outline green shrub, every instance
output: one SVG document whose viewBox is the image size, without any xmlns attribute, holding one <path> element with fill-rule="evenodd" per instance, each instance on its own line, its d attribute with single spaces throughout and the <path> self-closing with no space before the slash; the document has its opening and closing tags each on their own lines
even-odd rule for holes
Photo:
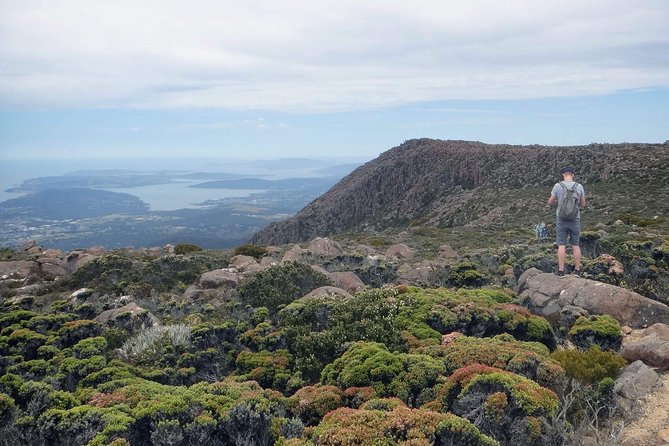
<svg viewBox="0 0 669 446">
<path fill-rule="evenodd" d="M 563 389 L 566 383 L 565 373 L 558 363 L 550 359 L 548 349 L 542 343 L 516 341 L 511 335 L 500 335 L 490 338 L 458 337 L 444 347 L 443 357 L 449 372 L 474 364 L 480 364 L 509 371 L 533 380 L 546 387 L 556 390 Z"/>
<path fill-rule="evenodd" d="M 262 257 L 268 253 L 267 248 L 253 244 L 243 244 L 245 245 L 238 246 L 233 252 L 234 255 L 244 255 L 253 257 L 258 259 Z"/>
<path fill-rule="evenodd" d="M 395 446 L 412 444 L 421 445 L 426 444 L 484 446 L 500 446 L 495 440 L 483 434 L 470 422 L 452 414 L 434 412 L 426 410 L 399 407 L 391 411 L 365 410 L 341 408 L 329 413 L 310 435 L 307 441 L 291 443 L 297 446 L 306 446 L 313 443 L 322 446 L 358 445 L 372 445 Z"/>
<path fill-rule="evenodd" d="M 569 378 L 573 378 L 586 385 L 592 384 L 600 381 L 605 378 L 615 378 L 621 368 L 626 365 L 626 360 L 613 351 L 602 351 L 599 346 L 593 345 L 584 352 L 576 350 L 557 350 L 551 354 L 551 358 L 557 362 L 560 363 Z"/>
<path fill-rule="evenodd" d="M 655 225 L 660 225 L 666 223 L 667 219 L 663 217 L 651 218 L 644 217 L 637 215 L 629 213 L 619 215 L 618 219 L 629 225 L 633 225 L 641 227 L 645 227 Z"/>
<path fill-rule="evenodd" d="M 286 262 L 258 272 L 243 280 L 237 289 L 241 299 L 245 303 L 255 307 L 267 307 L 272 314 L 276 313 L 280 307 L 300 298 L 319 287 L 334 284 L 326 276 L 307 265 L 299 264 L 292 262 Z"/>
<path fill-rule="evenodd" d="M 360 341 L 354 344 L 339 358 L 324 368 L 321 377 L 321 383 L 329 385 L 336 385 L 341 388 L 370 386 L 381 397 L 392 396 L 397 397 L 413 407 L 432 398 L 433 390 L 439 376 L 445 373 L 445 367 L 443 361 L 426 355 L 390 352 L 384 344 Z"/>
<path fill-rule="evenodd" d="M 258 352 L 243 351 L 237 356 L 236 363 L 239 372 L 243 375 L 245 379 L 251 379 L 256 381 L 263 387 L 281 390 L 285 389 L 286 384 L 290 376 L 289 366 L 291 359 L 290 353 L 286 350 L 278 350 L 274 352 L 265 351 Z"/>
<path fill-rule="evenodd" d="M 194 244 L 188 243 L 182 243 L 174 246 L 174 253 L 177 255 L 181 255 L 190 253 L 195 252 L 199 252 L 203 250 L 202 248 Z"/>
<path fill-rule="evenodd" d="M 336 386 L 327 385 L 325 386 L 306 386 L 300 389 L 290 398 L 289 403 L 292 407 L 292 412 L 296 414 L 307 425 L 316 425 L 320 422 L 324 415 L 340 407 L 344 406 L 344 402 L 343 392 Z"/>
</svg>

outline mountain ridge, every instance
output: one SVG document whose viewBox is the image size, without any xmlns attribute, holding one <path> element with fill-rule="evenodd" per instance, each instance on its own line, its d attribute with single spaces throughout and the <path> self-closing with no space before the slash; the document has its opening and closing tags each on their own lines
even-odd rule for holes
<svg viewBox="0 0 669 446">
<path fill-rule="evenodd" d="M 669 169 L 669 145 L 648 143 L 594 144 L 583 146 L 557 146 L 490 144 L 473 141 L 437 140 L 424 138 L 409 140 L 383 153 L 377 158 L 359 167 L 326 192 L 289 219 L 271 224 L 252 236 L 251 242 L 261 244 L 279 244 L 305 241 L 318 236 L 327 236 L 349 231 L 377 230 L 414 225 L 445 227 L 472 225 L 509 224 L 503 220 L 510 218 L 525 220 L 546 212 L 545 202 L 552 184 L 559 180 L 559 169 L 570 163 L 576 167 L 576 180 L 583 183 L 602 203 L 593 213 L 598 219 L 614 210 L 634 211 L 634 203 L 627 203 L 626 196 L 643 200 L 644 195 L 652 192 L 655 203 L 645 203 L 641 213 L 663 211 L 658 203 L 669 193 L 669 181 L 664 173 Z M 516 199 L 515 211 L 511 214 L 499 202 Z M 618 185 L 631 185 L 632 191 L 620 193 Z"/>
</svg>

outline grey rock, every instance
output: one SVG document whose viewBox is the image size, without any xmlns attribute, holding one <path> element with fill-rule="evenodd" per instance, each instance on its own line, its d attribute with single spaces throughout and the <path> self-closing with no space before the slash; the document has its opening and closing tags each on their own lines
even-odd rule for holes
<svg viewBox="0 0 669 446">
<path fill-rule="evenodd" d="M 439 257 L 444 258 L 454 258 L 458 256 L 457 252 L 449 245 L 445 244 L 446 245 L 441 245 L 439 248 Z"/>
<path fill-rule="evenodd" d="M 297 243 L 293 247 L 286 252 L 280 262 L 285 262 L 289 261 L 298 262 L 298 263 L 303 261 L 303 257 L 306 255 L 307 251 L 303 249 Z"/>
<path fill-rule="evenodd" d="M 118 308 L 104 311 L 94 318 L 94 321 L 102 323 L 108 323 L 117 320 L 122 314 L 129 314 L 130 317 L 127 323 L 129 327 L 136 330 L 146 328 L 157 325 L 160 325 L 160 320 L 151 313 L 133 302 Z"/>
<path fill-rule="evenodd" d="M 341 298 L 344 299 L 352 298 L 352 295 L 345 290 L 341 288 L 330 286 L 324 286 L 316 289 L 304 296 L 304 298 L 321 297 Z"/>
<path fill-rule="evenodd" d="M 398 244 L 392 245 L 386 249 L 385 255 L 390 258 L 398 258 L 407 260 L 412 259 L 415 255 L 414 251 L 410 247 L 405 244 Z"/>
<path fill-rule="evenodd" d="M 199 300 L 204 301 L 208 301 L 215 300 L 221 297 L 222 293 L 220 290 L 214 289 L 200 289 L 195 286 L 191 286 L 187 288 L 183 296 L 187 299 L 195 301 Z"/>
<path fill-rule="evenodd" d="M 397 283 L 402 284 L 406 284 L 426 286 L 434 286 L 441 285 L 447 275 L 445 267 L 442 263 L 436 262 L 426 260 L 418 263 L 405 263 L 400 266 L 397 271 Z"/>
<path fill-rule="evenodd" d="M 40 266 L 41 271 L 47 278 L 52 279 L 59 277 L 63 277 L 69 274 L 68 273 L 65 268 L 63 268 L 60 264 L 48 263 L 42 263 Z"/>
<path fill-rule="evenodd" d="M 82 251 L 73 251 L 68 254 L 65 258 L 64 267 L 68 273 L 72 273 L 88 263 L 99 257 Z"/>
<path fill-rule="evenodd" d="M 70 304 L 78 304 L 84 301 L 94 293 L 94 290 L 89 288 L 80 288 L 70 294 L 69 299 Z"/>
<path fill-rule="evenodd" d="M 644 335 L 637 341 L 624 345 L 620 352 L 621 356 L 630 362 L 640 360 L 650 366 L 658 368 L 660 370 L 669 370 L 669 334 L 666 332 L 669 327 L 663 324 L 655 324 L 653 330 L 645 330 Z"/>
<path fill-rule="evenodd" d="M 58 258 L 58 259 L 62 258 L 64 254 L 63 251 L 56 249 L 48 249 L 43 252 L 42 252 L 41 256 L 45 258 Z"/>
<path fill-rule="evenodd" d="M 17 261 L 0 261 L 0 276 L 6 275 L 10 278 L 26 278 L 33 268 L 37 268 L 38 264 L 33 261 L 29 261 L 19 260 Z"/>
<path fill-rule="evenodd" d="M 346 290 L 348 292 L 357 292 L 363 290 L 365 286 L 361 279 L 353 272 L 333 272 L 328 274 L 329 278 L 333 281 L 336 287 Z"/>
<path fill-rule="evenodd" d="M 616 380 L 614 386 L 614 393 L 620 397 L 631 400 L 635 400 L 652 392 L 662 385 L 661 376 L 654 370 L 639 360 L 633 362 L 621 370 L 620 374 Z"/>
<path fill-rule="evenodd" d="M 252 265 L 258 265 L 256 259 L 250 256 L 240 255 L 236 255 L 230 259 L 230 263 L 229 266 L 234 268 L 242 272 Z"/>
<path fill-rule="evenodd" d="M 198 280 L 198 286 L 203 289 L 229 288 L 233 288 L 237 286 L 239 282 L 239 276 L 235 269 L 223 269 L 215 270 L 203 273 Z"/>
<path fill-rule="evenodd" d="M 337 256 L 343 254 L 343 250 L 341 245 L 337 242 L 328 238 L 321 237 L 317 237 L 308 243 L 307 249 L 314 255 L 324 257 L 328 257 Z"/>
<path fill-rule="evenodd" d="M 669 320 L 669 306 L 647 298 L 630 290 L 615 286 L 587 279 L 570 276 L 561 277 L 532 268 L 523 273 L 519 279 L 517 290 L 521 302 L 532 311 L 554 321 L 559 320 L 561 309 L 569 305 L 580 307 L 592 314 L 607 314 L 613 316 L 621 325 L 628 325 L 634 328 L 643 328 L 658 322 L 665 323 Z"/>
</svg>

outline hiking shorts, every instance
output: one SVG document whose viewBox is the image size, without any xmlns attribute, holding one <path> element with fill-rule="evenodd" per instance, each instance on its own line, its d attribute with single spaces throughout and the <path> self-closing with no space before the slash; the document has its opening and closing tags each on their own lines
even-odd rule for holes
<svg viewBox="0 0 669 446">
<path fill-rule="evenodd" d="M 580 238 L 580 219 L 570 220 L 563 220 L 557 217 L 556 222 L 556 241 L 559 246 L 565 245 L 579 246 Z"/>
</svg>

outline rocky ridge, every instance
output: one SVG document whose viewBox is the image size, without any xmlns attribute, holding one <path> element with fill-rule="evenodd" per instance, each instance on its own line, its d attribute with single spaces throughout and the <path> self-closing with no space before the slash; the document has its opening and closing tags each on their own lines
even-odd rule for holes
<svg viewBox="0 0 669 446">
<path fill-rule="evenodd" d="M 635 209 L 634 200 L 650 196 L 655 198 L 644 203 L 645 211 L 657 215 L 667 214 L 657 202 L 669 198 L 669 180 L 665 174 L 669 167 L 669 144 L 597 144 L 567 147 L 492 145 L 477 142 L 418 139 L 408 141 L 360 167 L 291 218 L 272 224 L 252 237 L 253 243 L 272 244 L 303 242 L 319 236 L 329 236 L 340 233 L 419 225 L 427 225 L 439 227 L 513 225 L 545 214 L 544 205 L 549 189 L 558 179 L 559 168 L 568 163 L 577 166 L 577 181 L 582 182 L 592 197 L 590 215 L 598 220 L 612 211 L 622 213 Z M 512 208 L 502 205 L 506 199 L 513 203 Z"/>
</svg>

